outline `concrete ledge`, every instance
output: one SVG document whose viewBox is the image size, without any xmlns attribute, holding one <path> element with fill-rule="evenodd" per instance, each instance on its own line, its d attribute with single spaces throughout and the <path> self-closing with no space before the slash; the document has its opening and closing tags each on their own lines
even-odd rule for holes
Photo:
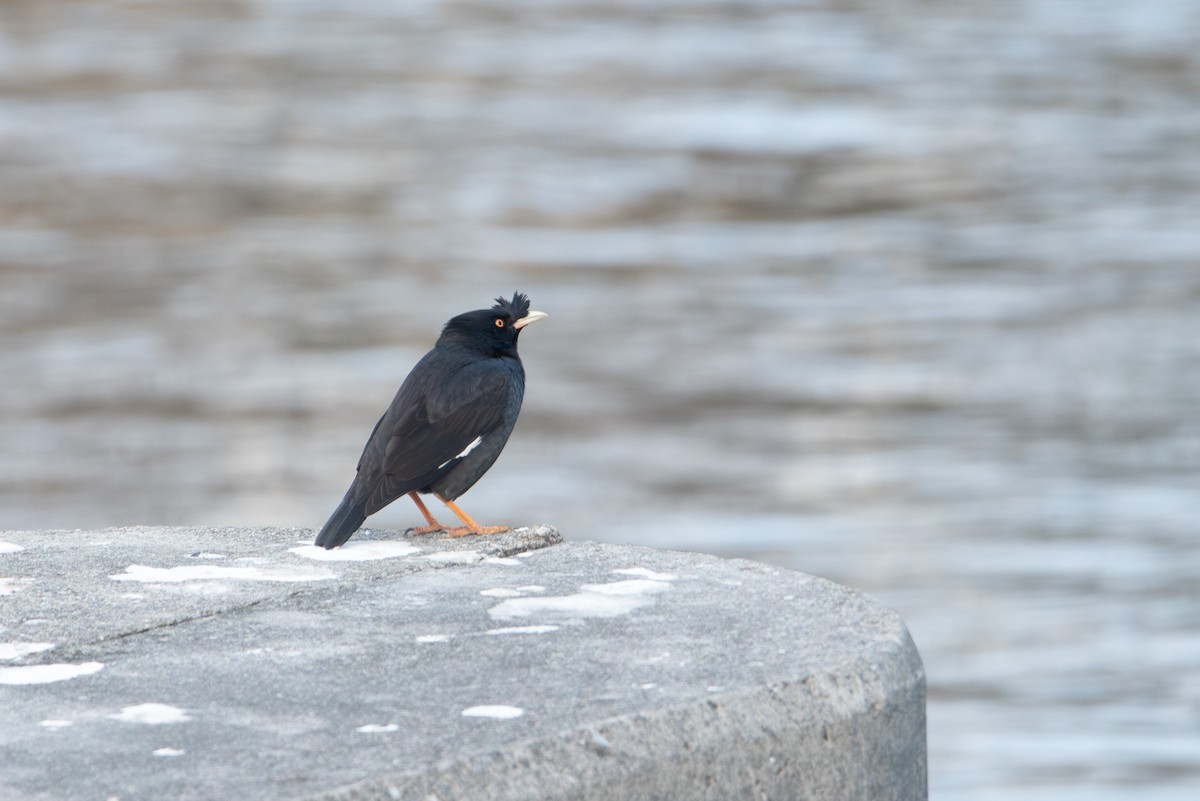
<svg viewBox="0 0 1200 801">
<path fill-rule="evenodd" d="M 477 799 L 922 799 L 926 797 L 924 675 L 916 650 L 899 616 L 860 594 L 820 579 L 751 562 L 625 546 L 562 542 L 552 527 L 535 527 L 492 538 L 406 538 L 395 532 L 361 532 L 341 551 L 316 553 L 307 530 L 127 528 L 98 531 L 0 533 L 0 776 L 0 798 Z"/>
</svg>

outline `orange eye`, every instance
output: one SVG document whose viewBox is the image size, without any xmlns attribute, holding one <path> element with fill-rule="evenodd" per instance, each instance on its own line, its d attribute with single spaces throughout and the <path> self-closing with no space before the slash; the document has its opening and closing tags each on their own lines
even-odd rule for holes
<svg viewBox="0 0 1200 801">
<path fill-rule="evenodd" d="M 498 328 L 504 328 L 506 324 L 503 319 L 497 318 L 495 321 L 495 326 Z"/>
</svg>

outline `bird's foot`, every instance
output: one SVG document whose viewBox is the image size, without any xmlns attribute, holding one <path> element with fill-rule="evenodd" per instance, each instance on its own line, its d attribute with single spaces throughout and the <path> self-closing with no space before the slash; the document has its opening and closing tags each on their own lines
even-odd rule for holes
<svg viewBox="0 0 1200 801">
<path fill-rule="evenodd" d="M 460 537 L 470 535 L 487 535 L 503 533 L 511 530 L 509 526 L 477 526 L 465 526 L 449 529 L 446 534 L 450 537 Z"/>
<path fill-rule="evenodd" d="M 419 536 L 438 531 L 443 531 L 447 530 L 445 526 L 436 523 L 417 528 L 411 528 L 406 532 L 410 536 Z"/>
</svg>

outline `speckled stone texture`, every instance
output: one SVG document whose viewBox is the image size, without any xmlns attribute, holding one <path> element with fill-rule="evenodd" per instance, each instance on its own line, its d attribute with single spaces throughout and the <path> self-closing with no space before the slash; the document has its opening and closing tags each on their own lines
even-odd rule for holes
<svg viewBox="0 0 1200 801">
<path fill-rule="evenodd" d="M 318 553 L 307 530 L 166 528 L 0 533 L 0 799 L 112 798 L 369 799 L 922 799 L 926 797 L 924 673 L 915 647 L 898 615 L 861 594 L 815 577 L 750 562 L 627 546 L 563 542 L 553 527 L 539 526 L 484 538 L 406 537 L 399 532 L 361 531 L 344 549 Z"/>
</svg>

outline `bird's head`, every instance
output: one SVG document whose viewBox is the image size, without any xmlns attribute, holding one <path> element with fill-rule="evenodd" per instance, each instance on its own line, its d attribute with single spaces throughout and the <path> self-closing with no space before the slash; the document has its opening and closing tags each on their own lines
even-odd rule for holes
<svg viewBox="0 0 1200 801">
<path fill-rule="evenodd" d="M 515 354 L 518 336 L 524 327 L 548 316 L 544 312 L 530 310 L 530 302 L 527 296 L 518 292 L 511 299 L 497 298 L 493 308 L 472 311 L 461 314 L 448 321 L 441 337 L 476 343 L 483 349 L 500 355 Z"/>
</svg>

